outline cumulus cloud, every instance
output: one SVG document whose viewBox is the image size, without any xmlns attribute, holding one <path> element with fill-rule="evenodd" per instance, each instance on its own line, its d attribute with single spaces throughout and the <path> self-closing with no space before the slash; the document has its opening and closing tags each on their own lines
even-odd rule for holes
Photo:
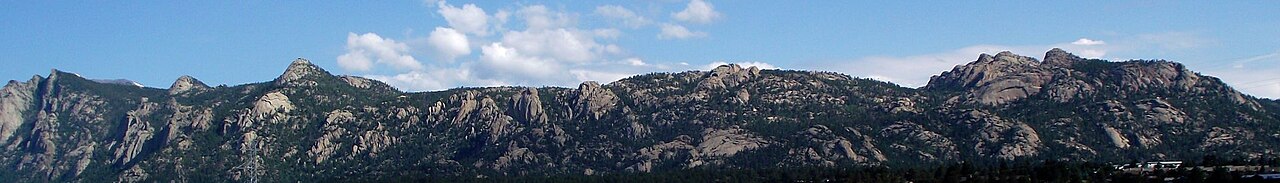
<svg viewBox="0 0 1280 183">
<path fill-rule="evenodd" d="M 385 39 L 374 33 L 367 33 L 360 35 L 349 32 L 346 45 L 347 53 L 340 55 L 337 59 L 340 67 L 348 70 L 359 71 L 368 71 L 372 69 L 374 64 L 384 64 L 400 68 L 413 70 L 422 68 L 422 64 L 406 52 L 410 49 L 406 44 L 390 39 Z"/>
<path fill-rule="evenodd" d="M 661 31 L 657 38 L 664 39 L 685 39 L 702 37 L 706 36 L 706 32 L 691 31 L 683 26 L 674 24 L 663 24 L 661 27 Z"/>
<path fill-rule="evenodd" d="M 465 33 L 484 36 L 488 34 L 488 17 L 485 11 L 473 4 L 465 4 L 461 8 L 450 5 L 443 1 L 437 1 L 439 8 L 437 12 L 444 17 L 450 26 L 459 31 Z"/>
<path fill-rule="evenodd" d="M 1104 41 L 1088 39 L 1089 38 L 1081 38 L 1077 40 L 1071 43 L 1071 44 L 1076 45 L 1090 46 L 1095 45 L 1102 45 L 1106 44 Z"/>
<path fill-rule="evenodd" d="M 362 35 L 350 34 L 348 41 L 348 53 L 338 56 L 339 65 L 366 77 L 379 80 L 407 91 L 440 90 L 464 86 L 574 86 L 584 81 L 611 82 L 640 73 L 701 69 L 703 64 L 653 62 L 629 53 L 626 48 L 615 43 L 626 33 L 618 28 L 638 28 L 656 24 L 650 20 L 622 6 L 609 5 L 596 7 L 592 13 L 619 24 L 589 24 L 585 26 L 578 24 L 578 13 L 555 9 L 540 5 L 522 5 L 493 10 L 491 15 L 475 4 L 457 6 L 441 1 L 427 1 L 449 25 L 437 27 L 424 38 L 409 45 L 371 33 Z M 709 23 L 720 16 L 709 3 L 694 0 L 683 11 L 672 14 L 680 21 L 695 23 Z M 661 39 L 685 39 L 707 36 L 702 32 L 692 31 L 678 24 L 668 23 L 653 27 L 659 30 Z M 421 50 L 444 61 L 420 63 L 410 55 L 410 50 Z M 737 62 L 741 65 L 772 69 L 778 67 L 762 62 Z M 605 27 L 588 27 L 598 25 Z"/>
<path fill-rule="evenodd" d="M 687 5 L 685 9 L 681 11 L 672 14 L 672 17 L 677 20 L 692 23 L 698 23 L 703 24 L 710 23 L 720 18 L 721 14 L 715 10 L 713 5 L 702 0 L 692 0 Z"/>
<path fill-rule="evenodd" d="M 502 42 L 509 46 L 520 50 L 524 53 L 535 56 L 549 57 L 558 60 L 573 62 L 585 62 L 595 60 L 600 52 L 604 49 L 601 44 L 596 42 L 592 33 L 560 28 L 558 29 L 545 30 L 541 29 L 521 31 L 511 31 L 503 34 Z"/>
<path fill-rule="evenodd" d="M 435 51 L 438 56 L 443 60 L 451 61 L 459 56 L 470 54 L 471 51 L 469 41 L 466 35 L 451 28 L 437 27 L 431 32 L 428 38 L 428 43 Z"/>
<path fill-rule="evenodd" d="M 455 7 L 441 1 L 435 3 L 439 8 L 439 12 L 449 23 L 449 27 L 438 27 L 423 41 L 431 53 L 449 62 L 434 62 L 414 67 L 396 67 L 403 69 L 392 72 L 380 72 L 372 71 L 381 66 L 393 67 L 398 62 L 387 61 L 412 49 L 401 43 L 372 34 L 369 40 L 357 35 L 351 39 L 351 52 L 339 57 L 339 65 L 354 71 L 366 72 L 364 76 L 382 81 L 405 90 L 413 91 L 446 89 L 461 86 L 494 86 L 509 85 L 532 86 L 573 86 L 583 81 L 590 80 L 607 83 L 637 73 L 652 72 L 657 68 L 668 68 L 664 65 L 648 63 L 635 56 L 627 55 L 625 49 L 611 42 L 623 34 L 621 30 L 612 27 L 598 28 L 584 28 L 577 25 L 575 13 L 554 10 L 542 5 L 531 5 L 499 10 L 489 17 L 481 8 L 471 4 Z M 629 10 L 618 11 L 617 7 L 600 7 L 598 13 L 625 16 Z M 488 34 L 491 39 L 484 36 L 470 37 Z"/>
<path fill-rule="evenodd" d="M 649 65 L 646 63 L 642 60 L 638 58 L 626 58 L 628 59 L 624 59 L 623 62 L 629 65 L 636 66 L 642 66 Z"/>
<path fill-rule="evenodd" d="M 542 5 L 523 6 L 515 15 L 524 20 L 525 25 L 527 29 L 532 30 L 547 29 L 568 27 L 574 23 L 574 17 L 566 13 L 553 11 Z"/>
<path fill-rule="evenodd" d="M 598 6 L 594 11 L 594 13 L 602 16 L 609 19 L 618 21 L 619 24 L 632 28 L 638 28 L 645 25 L 649 25 L 650 21 L 643 17 L 636 14 L 630 10 L 621 6 L 613 5 L 606 5 L 602 6 Z"/>
<path fill-rule="evenodd" d="M 341 55 L 336 59 L 340 67 L 347 70 L 358 71 L 368 71 L 373 68 L 373 64 L 368 55 L 362 50 L 352 50 L 348 47 L 348 53 Z"/>
<path fill-rule="evenodd" d="M 521 54 L 519 49 L 504 46 L 502 43 L 493 43 L 481 48 L 482 55 L 480 60 L 486 67 L 498 72 L 489 72 L 493 76 L 508 79 L 521 78 L 540 79 L 552 76 L 559 68 L 553 62 L 555 61 Z"/>
</svg>

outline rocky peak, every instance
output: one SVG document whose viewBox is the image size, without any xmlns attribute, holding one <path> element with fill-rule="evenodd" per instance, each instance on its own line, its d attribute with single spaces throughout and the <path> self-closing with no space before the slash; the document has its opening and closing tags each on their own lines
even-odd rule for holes
<svg viewBox="0 0 1280 183">
<path fill-rule="evenodd" d="M 994 56 L 983 54 L 979 56 L 978 60 L 962 66 L 958 66 L 949 71 L 933 77 L 925 88 L 962 91 L 969 91 L 966 100 L 989 105 L 997 105 L 1024 98 L 1039 93 L 1043 85 L 1053 78 L 1053 73 L 1040 65 L 1034 58 L 1014 54 L 1008 51 L 1003 51 Z"/>
<path fill-rule="evenodd" d="M 183 75 L 176 80 L 171 86 L 167 92 L 171 95 L 180 94 L 189 91 L 199 91 L 204 90 L 210 88 L 207 85 L 191 76 L 187 75 Z"/>
<path fill-rule="evenodd" d="M 989 54 L 985 53 L 981 53 L 976 61 L 969 64 L 980 63 L 989 63 L 994 61 L 995 60 L 993 56 Z"/>
<path fill-rule="evenodd" d="M 752 79 L 758 76 L 760 71 L 759 69 L 753 66 L 748 68 L 743 68 L 736 64 L 730 64 L 726 65 L 721 65 L 711 70 L 698 86 L 701 89 L 720 89 L 732 87 L 735 87 Z"/>
<path fill-rule="evenodd" d="M 1054 48 L 1047 52 L 1044 58 L 1043 64 L 1051 66 L 1069 68 L 1079 61 L 1083 59 L 1075 55 L 1067 52 L 1059 48 Z"/>
<path fill-rule="evenodd" d="M 1033 71 L 1038 68 L 1039 63 L 1033 58 L 1014 54 L 1008 51 L 1003 51 L 994 56 L 986 54 L 981 54 L 977 60 L 961 66 L 957 66 L 950 71 L 934 76 L 926 87 L 935 88 L 939 87 L 950 88 L 969 88 L 978 87 L 1004 76 Z"/>
<path fill-rule="evenodd" d="M 318 84 L 313 80 L 318 77 L 333 77 L 330 73 L 319 67 L 313 64 L 304 58 L 296 58 L 290 65 L 283 74 L 273 81 L 278 85 L 299 86 L 312 86 Z M 309 81 L 308 78 L 312 78 Z"/>
<path fill-rule="evenodd" d="M 598 119 L 607 113 L 610 108 L 611 110 L 618 101 L 618 97 L 611 91 L 602 87 L 596 81 L 586 81 L 579 85 L 578 92 L 575 97 L 575 102 L 576 110 L 580 111 L 585 114 L 590 116 L 594 119 Z"/>
<path fill-rule="evenodd" d="M 1001 63 L 1006 64 L 1009 66 L 1021 67 L 1030 66 L 1038 66 L 1039 62 L 1034 58 L 1015 54 L 1009 51 L 1003 51 L 995 55 L 995 59 L 996 63 Z"/>
</svg>

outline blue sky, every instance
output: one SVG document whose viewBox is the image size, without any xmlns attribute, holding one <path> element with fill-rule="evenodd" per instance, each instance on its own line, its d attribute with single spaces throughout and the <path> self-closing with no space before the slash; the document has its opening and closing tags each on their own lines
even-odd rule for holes
<svg viewBox="0 0 1280 183">
<path fill-rule="evenodd" d="M 295 57 L 304 57 L 334 73 L 375 78 L 409 91 L 437 90 L 463 86 L 523 85 L 532 86 L 572 86 L 584 80 L 610 81 L 634 74 L 704 69 L 717 63 L 739 63 L 773 68 L 836 71 L 855 76 L 886 80 L 912 87 L 924 84 L 930 76 L 977 58 L 977 53 L 1007 51 L 1040 58 L 1047 49 L 1058 46 L 1082 56 L 1116 60 L 1139 59 L 1165 59 L 1185 63 L 1193 70 L 1222 79 L 1251 95 L 1280 98 L 1280 12 L 1280 3 L 1265 1 L 1191 2 L 1130 1 L 1028 2 L 987 1 L 971 2 L 738 1 L 704 0 L 610 1 L 535 1 L 217 2 L 134 1 L 130 2 L 0 1 L 0 78 L 22 80 L 55 68 L 93 78 L 127 78 L 152 87 L 165 88 L 180 75 L 191 75 L 211 85 L 259 82 L 275 78 Z"/>
</svg>

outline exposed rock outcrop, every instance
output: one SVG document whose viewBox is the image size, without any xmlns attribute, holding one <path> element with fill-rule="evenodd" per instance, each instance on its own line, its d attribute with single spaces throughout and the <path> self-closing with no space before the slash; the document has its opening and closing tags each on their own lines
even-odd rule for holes
<svg viewBox="0 0 1280 183">
<path fill-rule="evenodd" d="M 547 123 L 547 116 L 542 107 L 542 103 L 538 94 L 538 91 L 534 88 L 527 88 L 512 96 L 510 108 L 512 115 L 517 120 L 523 123 L 541 125 Z"/>
<path fill-rule="evenodd" d="M 9 81 L 0 91 L 0 147 L 8 145 L 12 136 L 14 136 L 17 130 L 22 124 L 26 123 L 26 119 L 25 115 L 33 105 L 35 97 L 35 91 L 37 86 L 42 78 L 39 76 L 33 76 L 32 80 L 25 82 Z"/>
<path fill-rule="evenodd" d="M 903 121 L 896 122 L 881 130 L 877 139 L 904 139 L 889 145 L 887 149 L 891 151 L 908 152 L 915 152 L 910 156 L 923 160 L 933 161 L 954 159 L 960 156 L 958 147 L 956 142 L 939 133 L 929 129 L 925 126 L 915 123 Z"/>
<path fill-rule="evenodd" d="M 1150 99 L 1141 101 L 1135 106 L 1144 112 L 1144 117 L 1149 121 L 1166 124 L 1178 124 L 1186 122 L 1187 114 L 1178 109 L 1162 99 Z"/>
<path fill-rule="evenodd" d="M 124 136 L 119 140 L 118 147 L 115 147 L 114 162 L 119 166 L 127 165 L 134 162 L 140 153 L 145 150 L 147 144 L 156 134 L 155 128 L 151 126 L 147 118 L 158 106 L 158 104 L 152 103 L 148 103 L 146 98 L 144 98 L 141 107 L 128 113 L 126 117 L 126 125 L 124 131 Z"/>
<path fill-rule="evenodd" d="M 769 141 L 765 140 L 735 126 L 728 129 L 708 129 L 704 130 L 701 142 L 691 151 L 692 156 L 694 157 L 688 165 L 690 167 L 696 167 L 705 164 L 719 164 L 724 162 L 719 161 L 719 157 L 730 157 L 740 152 L 760 148 L 768 145 Z"/>
<path fill-rule="evenodd" d="M 1 177 L 19 182 L 108 181 L 188 182 L 195 178 L 214 177 L 213 181 L 294 181 L 287 178 L 319 180 L 392 180 L 404 175 L 459 177 L 526 176 L 636 172 L 664 172 L 696 169 L 843 166 L 901 167 L 919 164 L 992 163 L 1009 161 L 1078 160 L 1119 161 L 1138 159 L 1192 159 L 1208 154 L 1245 159 L 1276 156 L 1280 137 L 1269 124 L 1279 120 L 1280 103 L 1241 95 L 1217 79 L 1187 71 L 1179 65 L 1161 61 L 1111 62 L 1081 58 L 1056 48 L 1045 54 L 1044 62 L 1006 52 L 982 57 L 934 78 L 929 87 L 917 89 L 830 72 L 755 69 L 726 64 L 710 71 L 648 74 L 630 77 L 605 85 L 587 81 L 575 88 L 478 87 L 425 92 L 400 92 L 375 80 L 351 76 L 333 76 L 301 58 L 274 82 L 208 88 L 193 78 L 182 77 L 168 90 L 102 84 L 55 70 L 49 77 L 9 83 L 0 93 L 0 144 Z"/>
<path fill-rule="evenodd" d="M 261 97 L 255 102 L 251 113 L 256 115 L 260 117 L 263 116 L 273 115 L 282 112 L 286 113 L 291 111 L 296 108 L 294 106 L 290 101 L 289 98 L 283 94 L 279 92 L 271 92 Z"/>
<path fill-rule="evenodd" d="M 1056 67 L 1067 68 L 1072 68 L 1075 64 L 1084 59 L 1073 54 L 1067 52 L 1059 48 L 1053 48 L 1047 52 L 1044 58 L 1043 64 L 1050 66 Z"/>
<path fill-rule="evenodd" d="M 1116 129 L 1109 126 L 1103 126 L 1102 128 L 1110 140 L 1110 141 L 1115 147 L 1123 149 L 1129 147 L 1130 143 L 1128 139 Z"/>
<path fill-rule="evenodd" d="M 307 152 L 307 154 L 313 158 L 315 163 L 322 163 L 329 159 L 340 148 L 338 143 L 342 137 L 346 136 L 346 129 L 341 127 L 343 124 L 352 122 L 356 119 L 353 114 L 347 111 L 341 110 L 336 110 L 327 114 L 325 122 L 322 128 L 323 134 Z"/>
<path fill-rule="evenodd" d="M 333 77 L 330 73 L 319 67 L 313 64 L 306 59 L 302 58 L 296 58 L 289 66 L 284 73 L 274 80 L 274 83 L 279 86 L 314 86 L 318 84 L 317 79 L 321 79 L 321 77 Z"/>
<path fill-rule="evenodd" d="M 371 80 L 366 78 L 351 76 L 341 76 L 340 79 L 350 85 L 354 87 L 364 89 L 368 89 L 372 87 L 376 81 Z"/>
<path fill-rule="evenodd" d="M 627 167 L 627 170 L 643 172 L 651 172 L 656 164 L 660 164 L 664 161 L 674 159 L 678 156 L 684 154 L 688 154 L 694 147 L 692 138 L 686 135 L 681 135 L 669 141 L 660 143 L 640 149 L 633 157 L 639 160 L 639 162 Z"/>
<path fill-rule="evenodd" d="M 593 81 L 587 81 L 580 84 L 574 97 L 575 109 L 579 113 L 594 120 L 598 120 L 603 116 L 609 113 L 616 105 L 619 99 L 613 92 L 606 88 L 601 87 L 601 85 Z"/>
<path fill-rule="evenodd" d="M 736 87 L 760 75 L 760 70 L 754 66 L 747 68 L 743 68 L 736 64 L 730 64 L 726 65 L 720 65 L 710 71 L 698 85 L 698 88 L 703 89 L 720 89 Z"/>
<path fill-rule="evenodd" d="M 1005 51 L 993 56 L 985 54 L 980 55 L 979 59 L 966 65 L 958 66 L 952 70 L 933 77 L 927 87 L 934 88 L 944 88 L 966 90 L 971 90 L 969 97 L 979 103 L 989 105 L 998 105 L 1025 98 L 1037 94 L 1041 91 L 1041 87 L 1053 77 L 1052 73 L 1041 67 L 1039 62 L 1030 57 L 1021 56 Z"/>
<path fill-rule="evenodd" d="M 176 80 L 170 87 L 167 92 L 171 95 L 175 95 L 184 93 L 189 92 L 196 92 L 208 90 L 209 86 L 198 80 L 193 77 L 187 75 L 183 75 Z"/>
<path fill-rule="evenodd" d="M 468 137 L 478 137 L 483 133 L 489 142 L 495 142 L 516 129 L 517 124 L 512 122 L 514 119 L 503 111 L 492 98 L 486 95 L 482 95 L 478 92 L 469 91 L 450 96 L 449 103 L 458 104 L 457 108 L 451 108 L 455 114 L 452 120 L 455 127 L 459 127 L 465 129 Z"/>
<path fill-rule="evenodd" d="M 783 162 L 780 166 L 814 165 L 819 166 L 834 166 L 846 161 L 865 165 L 886 161 L 887 157 L 875 147 L 871 138 L 863 136 L 859 133 L 851 129 L 845 129 L 856 136 L 854 139 L 847 138 L 837 135 L 825 125 L 814 125 L 804 131 L 795 133 L 796 139 L 808 139 L 808 141 L 797 142 L 802 144 L 806 148 L 789 149 L 787 160 Z"/>
<path fill-rule="evenodd" d="M 1039 136 L 1035 129 L 1031 128 L 1028 124 L 1013 120 L 1007 120 L 983 111 L 975 110 L 959 113 L 958 125 L 963 126 L 964 131 L 971 131 L 976 133 L 977 137 L 976 141 L 972 142 L 975 151 L 982 155 L 996 157 L 1007 160 L 1012 160 L 1021 157 L 1037 155 L 1040 151 L 1043 145 Z"/>
</svg>

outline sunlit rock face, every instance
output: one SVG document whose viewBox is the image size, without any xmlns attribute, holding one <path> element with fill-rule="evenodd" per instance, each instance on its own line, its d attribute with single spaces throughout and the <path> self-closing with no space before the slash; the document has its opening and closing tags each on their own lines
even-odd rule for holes
<svg viewBox="0 0 1280 183">
<path fill-rule="evenodd" d="M 1054 160 L 1125 161 L 1139 159 L 1193 159 L 1209 153 L 1221 157 L 1255 158 L 1275 156 L 1280 138 L 1273 124 L 1279 121 L 1280 102 L 1245 96 L 1210 76 L 1199 75 L 1172 61 L 1113 62 L 1079 57 L 1055 48 L 1040 60 L 1007 52 L 980 55 L 976 60 L 933 77 L 928 86 L 917 89 L 830 72 L 770 70 L 726 64 L 710 70 L 638 75 L 610 83 L 587 81 L 575 87 L 485 87 L 426 92 L 402 92 L 379 81 L 353 76 L 335 76 L 303 59 L 294 60 L 282 75 L 272 81 L 232 86 L 210 87 L 190 76 L 180 77 L 167 89 L 101 83 L 59 71 L 24 82 L 10 81 L 0 92 L 0 163 L 10 168 L 0 170 L 0 178 L 14 178 L 16 182 L 184 182 L 193 180 L 294 182 L 304 180 L 387 180 L 413 175 L 472 177 L 530 176 L 680 171 L 689 169 L 830 167 L 899 167 L 923 164 L 984 163 Z"/>
</svg>

